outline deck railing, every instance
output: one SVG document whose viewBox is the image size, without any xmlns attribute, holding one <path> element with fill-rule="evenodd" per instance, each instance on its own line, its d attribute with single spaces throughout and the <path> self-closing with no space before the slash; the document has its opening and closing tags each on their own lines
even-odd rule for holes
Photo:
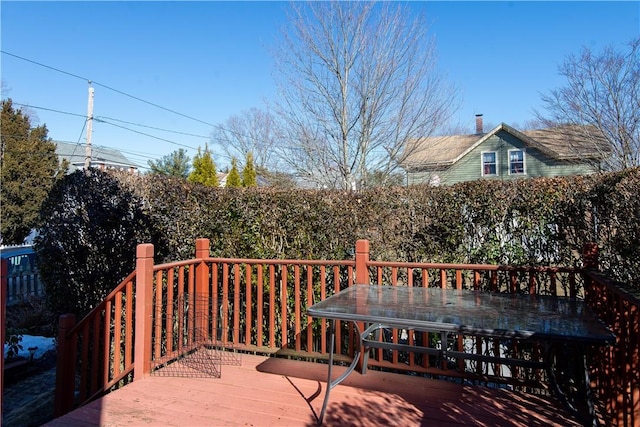
<svg viewBox="0 0 640 427">
<path fill-rule="evenodd" d="M 483 265 L 386 262 L 369 260 L 369 241 L 357 241 L 354 260 L 274 260 L 213 258 L 209 256 L 209 240 L 198 239 L 195 259 L 153 266 L 153 245 L 139 245 L 136 270 L 111 293 L 107 299 L 76 325 L 70 316 L 61 317 L 56 411 L 59 415 L 129 381 L 144 377 L 169 360 L 194 348 L 197 329 L 207 340 L 214 339 L 220 346 L 259 353 L 316 360 L 328 359 L 327 321 L 307 316 L 307 307 L 356 282 L 395 286 L 419 286 L 552 295 L 586 298 L 619 337 L 615 346 L 593 353 L 592 365 L 599 416 L 619 426 L 638 424 L 638 371 L 638 303 L 603 294 L 608 288 L 593 276 L 576 269 L 512 267 Z M 460 378 L 469 381 L 504 385 L 529 391 L 547 393 L 546 373 L 539 366 L 543 356 L 539 344 L 496 340 L 472 336 L 454 336 L 444 344 L 437 335 L 403 330 L 389 330 L 384 339 L 416 345 L 440 348 L 446 346 L 470 356 L 443 360 L 420 353 L 377 350 L 370 355 L 368 367 Z M 336 345 L 337 360 L 350 361 L 354 353 L 354 330 L 344 322 L 337 328 Z M 206 315 L 193 317 L 194 309 L 203 303 Z M 613 311 L 617 313 L 613 319 L 602 315 Z M 79 399 L 74 403 L 74 389 L 78 390 Z M 629 312 L 631 321 L 622 320 Z"/>
<path fill-rule="evenodd" d="M 640 297 L 624 290 L 620 285 L 593 271 L 586 271 L 585 275 L 587 282 L 587 291 L 586 300 L 595 313 L 611 330 L 617 336 L 614 346 L 597 348 L 591 368 L 592 385 L 596 392 L 601 412 L 609 416 L 608 421 L 611 425 L 640 427 Z"/>
<path fill-rule="evenodd" d="M 55 414 L 64 414 L 77 403 L 81 405 L 90 401 L 121 382 L 127 382 L 127 377 L 133 372 L 134 350 L 134 322 L 135 318 L 133 306 L 136 289 L 136 271 L 122 282 L 98 305 L 78 323 L 73 315 L 62 315 L 59 322 L 56 385 Z"/>
</svg>

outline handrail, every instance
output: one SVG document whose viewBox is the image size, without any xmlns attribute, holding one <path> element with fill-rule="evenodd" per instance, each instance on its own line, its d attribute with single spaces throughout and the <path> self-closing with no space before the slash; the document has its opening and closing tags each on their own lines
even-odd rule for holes
<svg viewBox="0 0 640 427">
<path fill-rule="evenodd" d="M 74 319 L 62 326 L 59 334 L 57 376 L 66 377 L 66 381 L 57 378 L 57 388 L 63 388 L 65 392 L 56 390 L 55 413 L 59 415 L 74 406 L 75 384 L 76 374 L 78 378 L 77 393 L 77 400 L 80 405 L 87 403 L 120 382 L 130 382 L 128 378 L 133 370 L 133 342 L 134 330 L 133 325 L 134 317 L 133 303 L 135 287 L 136 270 L 128 276 L 80 321 L 76 323 Z"/>
<path fill-rule="evenodd" d="M 330 265 L 347 266 L 355 266 L 355 262 L 352 260 L 303 260 L 281 259 L 247 259 L 225 258 L 207 258 L 202 261 L 214 263 L 229 263 L 252 264 L 279 265 L 311 265 L 318 266 L 332 264 Z"/>
</svg>

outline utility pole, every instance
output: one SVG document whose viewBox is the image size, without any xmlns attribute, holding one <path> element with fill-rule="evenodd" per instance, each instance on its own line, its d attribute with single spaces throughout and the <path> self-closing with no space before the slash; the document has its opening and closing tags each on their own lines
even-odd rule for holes
<svg viewBox="0 0 640 427">
<path fill-rule="evenodd" d="M 92 132 L 93 116 L 93 109 L 94 89 L 91 85 L 91 81 L 89 81 L 88 98 L 87 126 L 86 146 L 85 171 L 89 169 L 91 165 L 92 152 L 91 145 Z"/>
</svg>

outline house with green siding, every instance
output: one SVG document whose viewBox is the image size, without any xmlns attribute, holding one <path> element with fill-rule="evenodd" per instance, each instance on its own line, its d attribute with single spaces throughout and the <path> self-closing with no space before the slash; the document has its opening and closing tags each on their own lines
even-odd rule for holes
<svg viewBox="0 0 640 427">
<path fill-rule="evenodd" d="M 482 116 L 476 116 L 476 133 L 471 135 L 456 135 L 422 138 L 413 141 L 409 144 L 402 166 L 407 173 L 407 185 L 427 183 L 434 185 L 449 185 L 461 182 L 482 179 L 494 179 L 507 180 L 537 177 L 551 177 L 594 173 L 598 171 L 605 145 L 604 139 L 590 129 L 580 126 L 561 126 L 545 129 L 521 131 L 503 123 L 486 133 L 482 131 Z"/>
</svg>

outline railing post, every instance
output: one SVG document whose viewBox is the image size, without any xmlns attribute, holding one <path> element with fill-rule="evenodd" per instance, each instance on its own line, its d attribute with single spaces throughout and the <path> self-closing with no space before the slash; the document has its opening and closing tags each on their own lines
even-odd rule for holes
<svg viewBox="0 0 640 427">
<path fill-rule="evenodd" d="M 152 341 L 153 289 L 154 246 L 150 244 L 141 244 L 137 246 L 135 306 L 134 378 L 134 381 L 146 377 L 150 372 Z"/>
<path fill-rule="evenodd" d="M 201 297 L 208 297 L 208 287 L 209 281 L 208 266 L 203 260 L 209 257 L 209 247 L 210 243 L 209 239 L 202 238 L 196 240 L 196 249 L 195 258 L 201 261 L 196 268 L 196 296 Z"/>
<path fill-rule="evenodd" d="M 591 242 L 583 243 L 582 254 L 584 269 L 593 270 L 599 270 L 599 249 L 597 243 Z"/>
<path fill-rule="evenodd" d="M 208 325 L 210 316 L 208 311 L 209 305 L 209 265 L 203 260 L 209 257 L 209 249 L 210 243 L 209 239 L 204 238 L 196 239 L 196 250 L 195 257 L 200 261 L 196 268 L 195 296 L 194 300 L 196 308 L 195 312 L 196 314 L 195 322 L 196 334 L 196 341 L 204 333 L 209 330 Z M 209 339 L 208 332 L 204 338 Z"/>
<path fill-rule="evenodd" d="M 361 285 L 367 285 L 370 283 L 370 279 L 368 266 L 369 258 L 369 240 L 356 240 L 355 255 L 355 284 Z M 364 353 L 360 347 L 360 355 L 357 368 L 362 373 L 365 361 Z M 358 326 L 362 332 L 364 329 L 364 324 L 360 322 Z"/>
<path fill-rule="evenodd" d="M 583 243 L 582 253 L 583 267 L 583 278 L 585 299 L 589 305 L 595 304 L 594 297 L 595 289 L 592 289 L 594 285 L 588 274 L 589 269 L 597 271 L 599 268 L 599 249 L 597 243 L 591 242 Z"/>
<path fill-rule="evenodd" d="M 355 280 L 356 284 L 370 284 L 370 279 L 368 266 L 369 258 L 369 241 L 364 239 L 356 241 L 355 254 Z"/>
<path fill-rule="evenodd" d="M 8 260 L 2 258 L 0 266 L 0 341 L 2 344 L 4 349 L 5 336 L 6 332 L 6 304 L 8 288 L 8 283 L 7 279 L 8 271 Z M 2 373 L 2 379 L 0 379 L 0 419 L 2 419 L 2 400 L 4 377 L 4 350 L 1 358 L 0 356 L 0 373 Z"/>
<path fill-rule="evenodd" d="M 56 382 L 54 408 L 54 415 L 58 417 L 70 412 L 74 406 L 75 380 L 75 369 L 76 355 L 75 340 L 67 336 L 69 331 L 76 325 L 76 319 L 74 314 L 64 314 L 59 317 L 57 354 L 56 365 Z"/>
</svg>

